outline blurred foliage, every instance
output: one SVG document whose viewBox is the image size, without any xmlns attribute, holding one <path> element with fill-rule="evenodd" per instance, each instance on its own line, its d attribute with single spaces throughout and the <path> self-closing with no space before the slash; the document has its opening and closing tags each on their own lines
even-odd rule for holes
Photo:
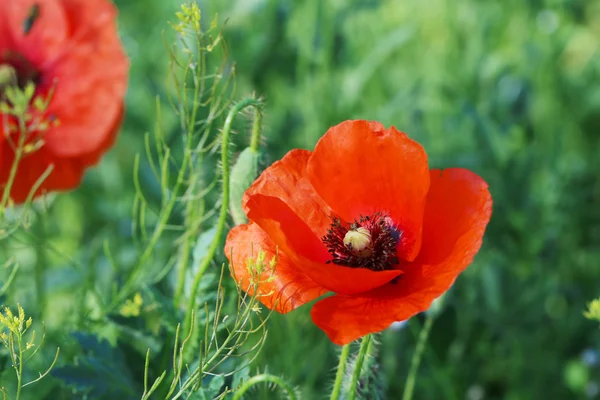
<svg viewBox="0 0 600 400">
<path fill-rule="evenodd" d="M 468 167 L 488 181 L 494 200 L 494 211 L 482 251 L 448 296 L 446 308 L 435 322 L 414 395 L 419 399 L 555 399 L 596 397 L 600 382 L 597 357 L 591 364 L 581 358 L 585 352 L 600 350 L 600 334 L 593 323 L 581 317 L 587 302 L 598 295 L 600 275 L 600 107 L 600 70 L 600 2 L 571 0 L 521 1 L 432 0 L 306 1 L 228 0 L 216 2 L 204 1 L 202 10 L 228 18 L 225 33 L 232 57 L 237 61 L 238 91 L 255 90 L 267 100 L 266 143 L 272 161 L 293 147 L 311 148 L 328 127 L 346 119 L 366 118 L 396 126 L 424 145 L 433 167 Z M 322 334 L 313 329 L 307 308 L 271 320 L 270 336 L 260 362 L 302 386 L 306 398 L 316 398 L 331 377 L 330 368 L 336 361 Z M 380 373 L 386 377 L 389 399 L 400 395 L 418 332 L 416 328 L 383 334 Z M 573 385 L 573 374 L 583 370 L 584 384 Z M 419 318 L 413 319 L 409 328 L 420 326 Z M 298 356 L 307 361 L 298 366 Z"/>
<path fill-rule="evenodd" d="M 206 24 L 218 12 L 235 68 L 238 95 L 255 92 L 266 99 L 264 146 L 270 163 L 295 146 L 310 149 L 327 128 L 346 119 L 375 119 L 403 130 L 426 147 L 432 167 L 468 167 L 489 182 L 495 208 L 480 255 L 455 284 L 434 324 L 415 388 L 416 399 L 580 399 L 600 397 L 600 333 L 595 322 L 582 317 L 587 303 L 600 294 L 600 84 L 600 0 L 403 0 L 219 0 L 199 2 Z M 132 236 L 133 175 L 135 155 L 144 152 L 144 133 L 155 129 L 156 95 L 167 104 L 168 45 L 174 38 L 167 24 L 179 5 L 176 1 L 149 0 L 141 1 L 117 0 L 121 33 L 132 64 L 124 129 L 114 150 L 86 178 L 80 190 L 53 198 L 47 212 L 31 214 L 31 230 L 18 232 L 8 250 L 21 268 L 11 287 L 12 294 L 37 321 L 46 321 L 46 349 L 37 369 L 43 371 L 52 361 L 56 347 L 61 344 L 60 369 L 76 358 L 79 344 L 96 348 L 124 342 L 143 345 L 102 352 L 101 361 L 118 360 L 121 381 L 142 380 L 145 349 L 163 349 L 174 344 L 156 340 L 159 335 L 133 336 L 132 326 L 154 332 L 174 318 L 172 306 L 148 310 L 152 319 L 90 323 L 94 316 L 83 314 L 81 302 L 94 302 L 80 289 L 91 282 L 109 292 L 115 283 L 111 265 L 132 265 L 137 251 Z M 269 320 L 269 337 L 252 368 L 283 376 L 299 388 L 305 399 L 323 398 L 333 378 L 337 350 L 310 321 L 308 305 L 285 316 L 275 315 Z M 377 370 L 389 399 L 400 398 L 423 318 L 415 317 L 403 329 L 390 329 L 382 334 Z M 150 203 L 160 204 L 161 194 L 149 165 L 140 166 L 140 182 Z M 52 377 L 36 384 L 38 398 L 71 398 L 58 390 L 59 381 Z M 161 125 L 166 137 L 177 137 L 179 121 L 174 113 L 164 112 Z M 157 244 L 155 265 L 174 253 L 175 234 Z M 249 123 L 237 122 L 236 155 L 249 143 Z M 166 304 L 161 287 L 143 292 L 144 303 Z M 249 392 L 248 398 L 273 399 L 270 389 L 258 387 Z M 94 341 L 69 335 L 69 331 L 90 331 L 101 337 Z M 213 264 L 206 286 L 218 281 L 219 271 Z M 80 360 L 84 365 L 98 358 L 93 351 Z M 34 286 L 45 288 L 43 302 L 35 295 Z M 106 258 L 104 243 L 109 238 L 112 260 Z M 10 276 L 11 268 L 0 274 L 0 286 Z M 206 171 L 208 182 L 216 172 Z M 164 366 L 172 360 L 158 360 Z"/>
</svg>

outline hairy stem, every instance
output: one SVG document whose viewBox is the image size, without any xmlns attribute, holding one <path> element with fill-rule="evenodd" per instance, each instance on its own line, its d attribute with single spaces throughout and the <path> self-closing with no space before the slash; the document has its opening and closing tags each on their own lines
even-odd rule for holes
<svg viewBox="0 0 600 400">
<path fill-rule="evenodd" d="M 367 335 L 362 339 L 358 355 L 357 356 L 355 367 L 352 378 L 349 393 L 349 400 L 354 400 L 356 399 L 358 384 L 359 381 L 363 363 L 368 350 L 372 339 L 372 335 Z"/>
<path fill-rule="evenodd" d="M 224 232 L 227 219 L 229 203 L 230 178 L 229 163 L 229 146 L 231 129 L 234 118 L 244 109 L 251 106 L 257 109 L 261 108 L 261 102 L 252 98 L 247 98 L 234 105 L 228 114 L 223 127 L 222 134 L 221 154 L 222 172 L 223 179 L 222 180 L 223 194 L 219 216 L 216 227 L 216 233 L 206 255 L 202 261 L 195 275 L 191 288 L 189 301 L 184 322 L 184 332 L 189 332 L 192 312 L 196 309 L 196 299 L 197 293 L 201 280 L 218 250 L 222 236 Z"/>
<path fill-rule="evenodd" d="M 254 385 L 260 383 L 265 382 L 269 382 L 281 388 L 287 393 L 288 399 L 293 400 L 297 400 L 296 394 L 292 386 L 287 382 L 281 378 L 277 376 L 268 374 L 261 374 L 253 377 L 244 382 L 241 386 L 236 392 L 232 399 L 233 400 L 241 400 L 244 393 Z"/>
<path fill-rule="evenodd" d="M 250 147 L 253 151 L 258 152 L 260 145 L 260 138 L 262 123 L 262 111 L 259 107 L 255 107 L 255 114 L 252 129 Z"/>
</svg>

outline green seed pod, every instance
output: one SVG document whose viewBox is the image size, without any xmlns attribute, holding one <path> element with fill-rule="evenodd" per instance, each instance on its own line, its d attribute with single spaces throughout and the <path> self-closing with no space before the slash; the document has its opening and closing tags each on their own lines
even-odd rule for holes
<svg viewBox="0 0 600 400">
<path fill-rule="evenodd" d="M 230 195 L 229 208 L 235 225 L 247 223 L 247 219 L 242 208 L 242 198 L 244 193 L 258 176 L 258 164 L 260 156 L 260 152 L 249 147 L 242 151 L 232 168 L 230 174 Z"/>
<path fill-rule="evenodd" d="M 18 82 L 18 78 L 15 70 L 12 66 L 5 64 L 0 64 L 0 91 L 7 87 L 16 86 Z"/>
</svg>

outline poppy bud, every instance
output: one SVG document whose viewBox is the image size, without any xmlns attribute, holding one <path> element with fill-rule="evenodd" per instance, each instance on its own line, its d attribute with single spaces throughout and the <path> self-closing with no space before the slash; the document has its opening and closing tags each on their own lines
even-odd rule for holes
<svg viewBox="0 0 600 400">
<path fill-rule="evenodd" d="M 17 82 L 17 75 L 15 70 L 12 66 L 4 64 L 0 64 L 0 91 L 4 90 L 7 87 L 16 86 Z"/>
</svg>

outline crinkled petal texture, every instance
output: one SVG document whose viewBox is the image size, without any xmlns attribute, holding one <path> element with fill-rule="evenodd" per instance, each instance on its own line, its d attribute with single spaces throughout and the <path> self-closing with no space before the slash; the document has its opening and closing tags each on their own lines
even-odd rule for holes
<svg viewBox="0 0 600 400">
<path fill-rule="evenodd" d="M 334 213 L 343 219 L 350 222 L 360 217 L 380 212 L 388 213 L 397 225 L 402 234 L 397 250 L 400 258 L 412 261 L 418 253 L 421 243 L 421 230 L 426 196 L 429 188 L 429 174 L 427 156 L 423 148 L 404 133 L 398 131 L 393 127 L 386 129 L 380 123 L 365 121 L 346 121 L 330 129 L 318 142 L 308 164 L 307 172 L 309 180 L 321 198 L 333 209 Z"/>
<path fill-rule="evenodd" d="M 259 249 L 266 253 L 269 260 L 278 255 L 275 273 L 268 267 L 261 276 L 260 299 L 269 308 L 287 312 L 328 292 L 335 294 L 317 302 L 312 311 L 313 320 L 335 343 L 343 345 L 369 333 L 381 331 L 394 322 L 404 320 L 428 308 L 433 300 L 449 289 L 456 278 L 471 262 L 481 245 L 483 235 L 491 214 L 491 197 L 486 183 L 474 173 L 464 169 L 428 170 L 427 157 L 422 147 L 394 128 L 386 129 L 379 123 L 364 121 L 348 121 L 330 129 L 318 143 L 314 151 L 292 150 L 282 159 L 266 169 L 245 194 L 242 205 L 251 223 L 233 228 L 227 239 L 226 252 L 232 267 L 232 273 L 244 290 L 253 292 L 248 260 L 257 257 Z M 362 268 L 353 268 L 327 263 L 331 258 L 322 239 L 331 225 L 333 215 L 347 222 L 380 212 L 389 215 L 402 233 L 397 248 L 400 264 L 391 270 L 378 271 Z"/>
<path fill-rule="evenodd" d="M 311 157 L 310 151 L 292 150 L 285 157 L 268 168 L 246 192 L 243 201 L 243 205 L 248 218 L 263 229 L 280 251 L 287 255 L 302 272 L 323 287 L 337 293 L 351 294 L 363 292 L 382 285 L 403 273 L 401 270 L 394 270 L 377 272 L 366 269 L 345 267 L 326 263 L 331 258 L 321 238 L 331 223 L 330 209 L 316 193 L 306 178 L 307 165 Z"/>
<path fill-rule="evenodd" d="M 390 283 L 370 291 L 353 296 L 341 295 L 334 295 L 316 303 L 312 310 L 313 321 L 327 334 L 334 343 L 343 345 L 369 333 L 381 331 L 394 322 L 405 320 L 418 313 L 428 309 L 432 301 L 448 290 L 458 276 L 471 262 L 481 245 L 484 232 L 491 215 L 492 201 L 487 184 L 476 174 L 464 169 L 431 170 L 431 186 L 426 201 L 421 252 L 416 259 L 404 267 L 405 274 L 395 283 Z"/>
<path fill-rule="evenodd" d="M 281 304 L 286 312 L 329 291 L 350 294 L 362 292 L 382 285 L 403 273 L 401 270 L 377 272 L 366 269 L 349 268 L 326 263 L 330 257 L 326 247 L 321 240 L 331 223 L 331 210 L 316 193 L 306 177 L 306 168 L 312 152 L 301 150 L 292 150 L 288 154 L 265 170 L 246 192 L 243 201 L 243 207 L 252 224 L 235 227 L 229 234 L 226 245 L 226 254 L 233 268 L 234 276 L 245 291 L 250 285 L 250 273 L 245 266 L 248 258 L 260 249 L 270 254 L 277 252 L 279 259 L 274 276 L 267 287 L 293 287 L 279 297 L 260 296 L 261 302 L 271 309 L 274 304 Z M 296 297 L 293 302 L 285 293 L 293 293 Z M 252 244 L 253 253 L 250 252 L 248 244 Z"/>
<path fill-rule="evenodd" d="M 43 132 L 44 145 L 41 149 L 28 155 L 20 166 L 11 195 L 16 203 L 23 202 L 42 173 L 52 164 L 53 170 L 37 191 L 36 195 L 48 191 L 72 189 L 79 184 L 86 168 L 95 164 L 114 142 L 123 114 L 123 101 L 127 86 L 129 64 L 118 35 L 116 24 L 116 9 L 110 0 L 13 0 L 0 3 L 0 63 L 14 62 L 15 58 L 26 61 L 27 68 L 34 68 L 39 75 L 35 94 L 44 95 L 52 91 L 52 99 L 46 114 L 58 122 Z M 0 129 L 0 152 L 0 187 L 4 186 L 14 158 L 13 146 L 7 144 L 5 128 L 3 123 Z M 24 31 L 24 21 L 29 17 L 33 6 L 39 6 L 39 14 L 28 33 Z M 11 139 L 14 144 L 17 138 L 12 134 Z"/>
</svg>

